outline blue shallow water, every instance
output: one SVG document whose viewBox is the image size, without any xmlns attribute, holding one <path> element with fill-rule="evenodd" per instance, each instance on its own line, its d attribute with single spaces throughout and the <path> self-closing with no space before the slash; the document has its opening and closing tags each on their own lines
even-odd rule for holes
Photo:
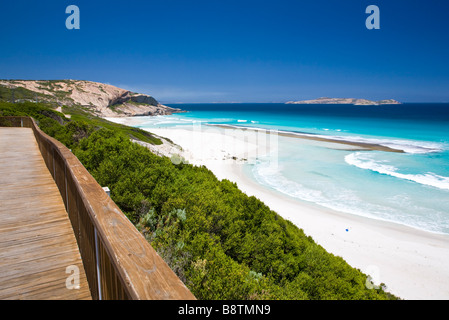
<svg viewBox="0 0 449 320">
<path fill-rule="evenodd" d="M 428 104 L 427 103 L 377 106 L 322 105 L 250 104 L 193 104 L 171 105 L 190 112 L 153 118 L 139 125 L 147 128 L 156 127 L 190 126 L 194 123 L 206 123 L 261 128 L 321 135 L 338 139 L 374 143 L 405 151 L 405 153 L 392 153 L 376 151 L 337 150 L 327 145 L 306 142 L 302 139 L 279 137 L 276 166 L 272 166 L 268 156 L 248 165 L 248 171 L 254 179 L 263 185 L 303 201 L 307 201 L 343 212 L 396 222 L 428 231 L 449 234 L 449 104 Z"/>
</svg>

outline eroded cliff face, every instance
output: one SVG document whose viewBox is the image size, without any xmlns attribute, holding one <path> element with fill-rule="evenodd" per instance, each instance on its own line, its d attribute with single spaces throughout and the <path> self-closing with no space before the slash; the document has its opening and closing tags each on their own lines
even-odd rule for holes
<svg viewBox="0 0 449 320">
<path fill-rule="evenodd" d="M 183 111 L 160 104 L 155 98 L 148 95 L 136 93 L 107 84 L 78 80 L 53 80 L 49 81 L 25 80 L 0 80 L 0 84 L 3 88 L 3 92 L 13 91 L 18 93 L 13 94 L 14 99 L 19 100 L 28 100 L 53 103 L 58 105 L 79 106 L 85 110 L 101 117 L 117 117 L 147 115 L 165 115 Z"/>
</svg>

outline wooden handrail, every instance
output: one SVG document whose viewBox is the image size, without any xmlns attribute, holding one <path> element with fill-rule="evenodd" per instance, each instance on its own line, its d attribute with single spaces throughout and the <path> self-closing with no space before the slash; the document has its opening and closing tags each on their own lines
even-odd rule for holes
<svg viewBox="0 0 449 320">
<path fill-rule="evenodd" d="M 117 206 L 69 149 L 60 142 L 41 131 L 33 118 L 27 117 L 1 117 L 0 125 L 10 125 L 16 127 L 27 127 L 32 129 L 43 158 L 58 187 L 63 200 L 75 234 L 93 299 L 113 300 L 132 299 L 144 300 L 149 299 L 167 299 L 194 300 L 194 296 Z"/>
</svg>

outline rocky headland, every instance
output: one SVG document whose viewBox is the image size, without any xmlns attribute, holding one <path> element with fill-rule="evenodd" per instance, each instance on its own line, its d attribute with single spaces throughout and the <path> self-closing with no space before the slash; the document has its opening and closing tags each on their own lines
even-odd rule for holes
<svg viewBox="0 0 449 320">
<path fill-rule="evenodd" d="M 17 102 L 24 101 L 31 101 L 49 103 L 57 107 L 68 106 L 77 106 L 88 112 L 100 117 L 117 117 L 167 115 L 175 113 L 184 112 L 180 109 L 172 108 L 161 104 L 153 97 L 145 94 L 137 93 L 110 85 L 96 82 L 77 80 L 0 80 L 0 99 Z"/>
</svg>

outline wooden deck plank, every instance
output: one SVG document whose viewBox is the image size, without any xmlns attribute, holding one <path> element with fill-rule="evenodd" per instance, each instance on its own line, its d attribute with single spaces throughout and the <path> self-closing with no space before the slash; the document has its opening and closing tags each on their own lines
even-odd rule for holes
<svg viewBox="0 0 449 320">
<path fill-rule="evenodd" d="M 66 299 L 70 300 L 83 299 L 91 299 L 89 288 L 74 234 L 58 189 L 44 162 L 31 129 L 25 128 L 0 128 L 0 299 Z M 66 286 L 66 279 L 70 276 L 66 272 L 67 266 L 77 266 L 80 272 L 80 290 L 69 290 Z"/>
<path fill-rule="evenodd" d="M 17 227 L 19 225 L 23 225 L 20 227 L 23 231 L 25 224 L 27 229 L 32 227 L 35 224 L 43 223 L 47 224 L 52 218 L 56 219 L 60 218 L 61 214 L 57 209 L 57 207 L 48 207 L 45 211 L 34 216 L 28 216 L 22 219 L 12 214 L 2 214 L 0 211 L 0 215 L 6 216 L 2 220 L 0 224 L 0 232 L 3 230 L 8 230 L 8 229 Z M 20 210 L 26 212 L 22 207 L 16 210 L 12 209 L 13 211 L 8 212 L 14 212 Z M 43 216 L 46 220 L 39 220 Z M 34 210 L 31 207 L 29 210 L 30 211 Z"/>
<path fill-rule="evenodd" d="M 23 238 L 23 234 L 21 231 L 22 238 L 19 238 L 18 233 L 9 229 L 7 234 L 13 234 L 8 240 L 3 242 L 1 246 L 0 260 L 0 266 L 6 263 L 5 261 L 7 257 L 9 264 L 15 256 L 19 257 L 23 262 L 35 255 L 39 257 L 41 252 L 34 250 L 34 245 L 38 245 L 42 248 L 53 246 L 63 247 L 66 244 L 61 242 L 64 240 L 70 240 L 73 235 L 67 229 L 60 231 L 56 228 L 61 228 L 61 223 L 57 224 L 52 224 L 48 229 L 37 228 L 31 232 L 27 232 L 27 236 Z M 78 248 L 73 246 L 73 244 L 69 241 L 70 248 L 77 250 Z M 27 252 L 26 256 L 22 255 Z M 1 236 L 5 235 L 3 232 Z"/>
</svg>

